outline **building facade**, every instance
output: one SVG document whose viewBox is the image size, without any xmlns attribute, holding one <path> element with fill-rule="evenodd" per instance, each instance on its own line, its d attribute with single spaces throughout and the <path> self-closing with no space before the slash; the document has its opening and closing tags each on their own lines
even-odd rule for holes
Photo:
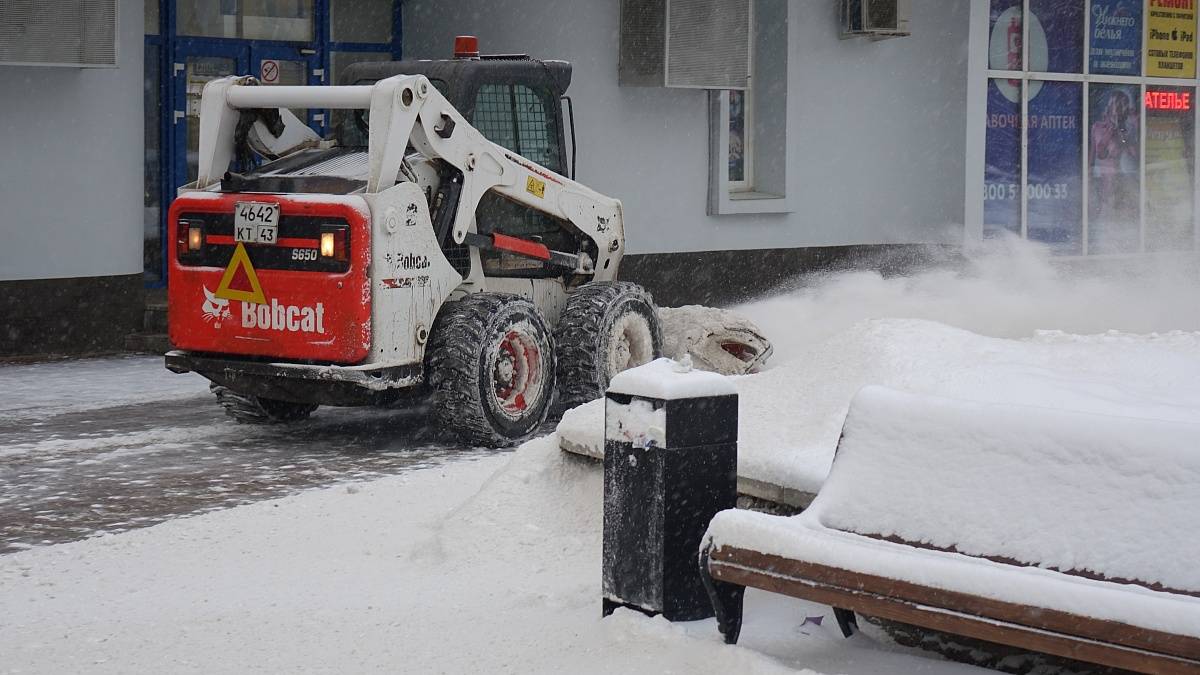
<svg viewBox="0 0 1200 675">
<path fill-rule="evenodd" d="M 116 57 L 103 67 L 13 65 L 0 40 L 0 153 L 0 312 L 0 354 L 114 349 L 140 325 L 144 291 L 164 285 L 165 213 L 176 188 L 194 177 L 199 92 L 208 79 L 229 74 L 253 74 L 265 84 L 330 84 L 345 66 L 356 61 L 451 57 L 454 35 L 477 35 L 482 51 L 572 61 L 571 105 L 577 180 L 624 202 L 628 252 L 622 275 L 647 283 L 664 304 L 733 301 L 846 255 L 901 253 L 1012 233 L 1072 256 L 1114 256 L 1195 250 L 1195 11 L 1191 0 L 911 0 L 906 35 L 889 39 L 846 38 L 840 0 L 675 0 L 677 6 L 707 6 L 744 22 L 749 78 L 729 89 L 666 82 L 629 84 L 623 72 L 632 8 L 655 5 L 650 1 L 510 0 L 71 0 L 78 4 L 114 3 Z M 673 37 L 676 50 L 723 52 L 731 38 L 711 28 Z M 41 0 L 12 0 L 0 21 L 26 21 Z M 328 131 L 329 111 L 297 111 L 316 131 Z"/>
</svg>

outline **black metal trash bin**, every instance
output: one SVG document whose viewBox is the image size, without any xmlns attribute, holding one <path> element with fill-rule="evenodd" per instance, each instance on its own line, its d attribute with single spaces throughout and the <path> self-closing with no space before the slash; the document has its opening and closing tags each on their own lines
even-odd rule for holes
<svg viewBox="0 0 1200 675">
<path fill-rule="evenodd" d="M 604 480 L 603 611 L 606 616 L 619 607 L 629 607 L 648 614 L 661 614 L 670 621 L 697 620 L 713 616 L 713 609 L 698 570 L 698 555 L 702 537 L 715 513 L 736 506 L 738 397 L 731 381 L 714 373 L 685 370 L 666 358 L 615 377 L 606 396 Z"/>
</svg>

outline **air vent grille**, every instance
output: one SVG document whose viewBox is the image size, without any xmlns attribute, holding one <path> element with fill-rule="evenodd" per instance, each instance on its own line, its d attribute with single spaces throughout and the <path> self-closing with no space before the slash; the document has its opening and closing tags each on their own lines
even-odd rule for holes
<svg viewBox="0 0 1200 675">
<path fill-rule="evenodd" d="M 1 0 L 0 5 L 0 64 L 111 67 L 116 65 L 117 0 Z"/>
<path fill-rule="evenodd" d="M 751 0 L 621 0 L 619 63 L 619 83 L 624 86 L 655 86 L 718 89 L 746 89 L 749 85 L 751 25 Z"/>
</svg>

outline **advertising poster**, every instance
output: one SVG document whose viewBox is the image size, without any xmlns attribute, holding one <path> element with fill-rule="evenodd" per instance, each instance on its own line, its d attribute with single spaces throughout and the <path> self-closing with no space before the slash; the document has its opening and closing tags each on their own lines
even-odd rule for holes
<svg viewBox="0 0 1200 675">
<path fill-rule="evenodd" d="M 1029 6 L 1032 17 L 1028 31 L 1030 70 L 1051 72 L 1082 73 L 1084 17 L 1084 3 L 1077 0 L 1030 0 Z"/>
<path fill-rule="evenodd" d="M 1146 251 L 1166 251 L 1189 250 L 1193 247 L 1194 179 L 1194 90 L 1190 88 L 1149 88 L 1145 98 L 1146 134 Z"/>
<path fill-rule="evenodd" d="M 1195 41 L 1196 25 L 1195 0 L 1147 0 L 1147 28 L 1146 55 L 1147 75 L 1159 77 L 1196 78 L 1196 45 Z"/>
<path fill-rule="evenodd" d="M 1139 243 L 1140 199 L 1140 88 L 1136 85 L 1104 84 L 1093 83 L 1089 91 L 1089 137 L 1088 160 L 1089 182 L 1089 253 L 1119 253 L 1136 251 Z"/>
<path fill-rule="evenodd" d="M 1142 16 L 1143 0 L 1091 0 L 1089 67 L 1091 73 L 1096 74 L 1137 76 L 1141 75 L 1141 64 Z"/>
<path fill-rule="evenodd" d="M 990 8 L 989 68 L 997 70 L 1022 70 L 1022 43 L 1022 0 L 991 0 Z"/>
<path fill-rule="evenodd" d="M 1041 82 L 1036 94 L 1031 90 L 1028 106 L 1028 118 L 1027 236 L 1031 240 L 1049 243 L 1058 253 L 1075 254 L 1081 253 L 1082 209 L 1082 128 L 1081 124 L 1082 84 L 1075 82 L 1048 82 Z"/>
<path fill-rule="evenodd" d="M 1019 88 L 1015 89 L 1016 96 L 1008 96 L 1009 88 L 1001 89 L 1000 84 L 1007 81 L 989 80 L 985 147 L 984 236 L 988 238 L 994 237 L 1006 230 L 1019 234 L 1021 213 L 1020 202 L 1020 144 L 1021 124 L 1019 98 Z"/>
<path fill-rule="evenodd" d="M 991 0 L 990 9 L 989 68 L 999 70 L 1022 70 L 1023 41 L 1028 40 L 1029 71 L 1082 73 L 1083 45 L 1083 3 L 1073 0 L 1030 0 L 1031 17 L 1027 36 L 1022 33 L 1022 2 L 1018 0 Z"/>
</svg>

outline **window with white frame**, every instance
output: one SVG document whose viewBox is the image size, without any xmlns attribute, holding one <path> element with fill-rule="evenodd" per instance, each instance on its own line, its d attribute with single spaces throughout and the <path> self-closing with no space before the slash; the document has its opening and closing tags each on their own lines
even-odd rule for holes
<svg viewBox="0 0 1200 675">
<path fill-rule="evenodd" d="M 990 0 L 984 157 L 983 236 L 996 237 L 1006 231 L 1046 244 L 1065 255 L 1106 255 L 1195 249 L 1196 236 L 1195 161 L 1196 12 L 1194 3 L 1157 0 Z"/>
<path fill-rule="evenodd" d="M 754 142 L 753 135 L 752 102 L 753 98 L 748 91 L 738 90 L 730 90 L 728 94 L 728 132 L 729 136 L 728 147 L 728 189 L 732 192 L 741 192 L 753 190 L 753 150 Z"/>
<path fill-rule="evenodd" d="M 786 195 L 786 177 L 787 173 L 788 7 L 786 0 L 754 0 L 751 12 L 752 21 L 750 58 L 751 74 L 746 88 L 711 91 L 710 99 L 710 167 L 709 214 L 780 213 L 792 211 L 792 206 Z"/>
</svg>

